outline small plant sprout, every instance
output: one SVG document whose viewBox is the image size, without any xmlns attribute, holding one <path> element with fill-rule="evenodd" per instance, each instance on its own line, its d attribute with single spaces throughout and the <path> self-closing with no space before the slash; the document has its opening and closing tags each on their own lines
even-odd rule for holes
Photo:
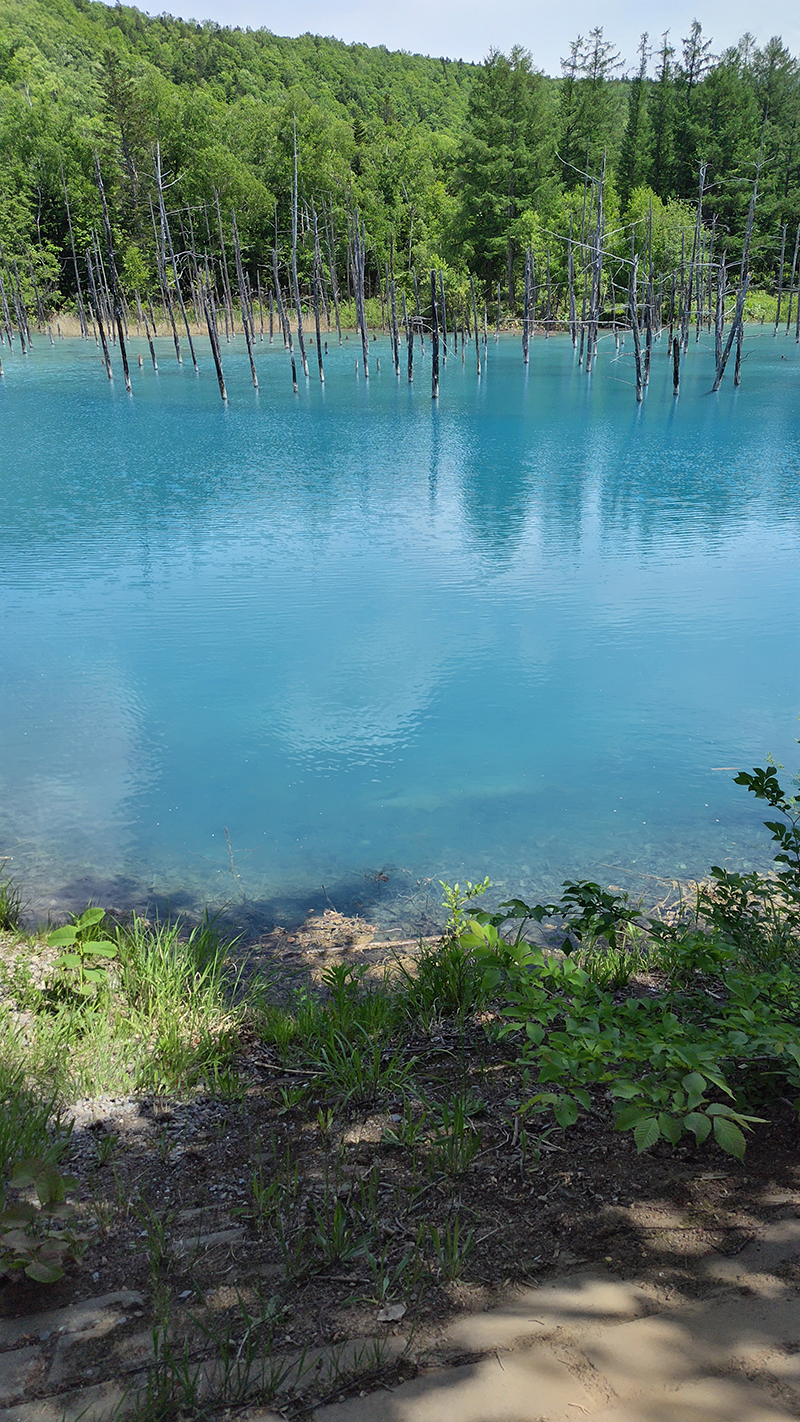
<svg viewBox="0 0 800 1422">
<path fill-rule="evenodd" d="M 98 1168 L 106 1165 L 111 1158 L 119 1142 L 119 1136 L 111 1132 L 104 1131 L 97 1139 L 95 1145 Z"/>
<path fill-rule="evenodd" d="M 479 884 L 468 880 L 462 885 L 457 882 L 453 885 L 446 881 L 440 881 L 443 892 L 443 906 L 449 911 L 445 931 L 446 936 L 456 938 L 465 926 L 467 921 L 466 906 L 485 894 L 492 885 L 488 876 Z"/>
<path fill-rule="evenodd" d="M 63 951 L 54 966 L 67 976 L 73 990 L 81 997 L 90 998 L 107 982 L 107 963 L 117 957 L 117 945 L 110 940 L 96 937 L 95 932 L 105 917 L 104 910 L 98 907 L 89 907 L 73 923 L 51 933 L 48 938 L 48 944 L 53 947 L 61 947 Z"/>
</svg>

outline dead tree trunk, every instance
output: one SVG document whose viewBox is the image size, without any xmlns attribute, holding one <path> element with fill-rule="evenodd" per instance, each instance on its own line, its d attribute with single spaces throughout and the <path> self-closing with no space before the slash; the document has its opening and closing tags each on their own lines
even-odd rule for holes
<svg viewBox="0 0 800 1422">
<path fill-rule="evenodd" d="M 643 385 L 639 319 L 638 306 L 638 257 L 634 257 L 631 279 L 629 307 L 634 346 L 636 385 L 636 396 L 637 402 L 641 402 L 643 398 Z"/>
<path fill-rule="evenodd" d="M 96 181 L 100 197 L 107 249 L 114 315 L 123 367 L 126 390 L 131 394 L 132 391 L 120 302 L 120 292 L 114 252 L 112 233 L 98 156 L 96 151 L 94 155 Z"/>
<path fill-rule="evenodd" d="M 208 263 L 206 263 L 205 282 L 201 282 L 200 291 L 213 359 L 222 401 L 227 402 L 227 395 L 220 350 L 219 335 L 214 312 L 213 292 L 211 286 L 208 270 Z"/>
<path fill-rule="evenodd" d="M 113 372 L 101 313 L 102 309 L 97 290 L 93 266 L 93 259 L 91 251 L 87 249 L 85 256 L 90 289 L 95 309 L 95 317 L 98 328 L 105 367 L 109 380 L 113 380 Z"/>
<path fill-rule="evenodd" d="M 531 280 L 530 263 L 530 249 L 526 249 L 523 303 L 522 338 L 523 365 L 527 365 L 529 361 L 530 313 Z"/>
<path fill-rule="evenodd" d="M 179 274 L 164 200 L 160 151 L 160 143 L 157 143 L 154 154 L 154 163 L 162 231 L 165 253 L 168 249 L 174 278 L 176 295 L 183 319 L 193 365 L 197 373 L 198 367 L 188 319 L 181 289 Z"/>
<path fill-rule="evenodd" d="M 298 173 L 296 120 L 295 118 L 293 133 L 293 177 L 292 200 L 292 281 L 297 323 L 297 335 L 304 375 L 308 377 L 308 366 L 305 348 L 297 267 L 298 213 Z"/>
<path fill-rule="evenodd" d="M 773 336 L 777 337 L 782 301 L 784 270 L 785 253 L 787 226 L 785 223 L 782 228 L 781 237 L 781 250 L 778 275 L 776 315 L 774 331 Z"/>
<path fill-rule="evenodd" d="M 252 317 L 241 256 L 241 251 L 235 214 L 232 208 L 232 229 L 234 244 L 234 252 L 240 303 L 240 307 L 253 385 L 258 390 L 258 381 L 252 347 Z"/>
<path fill-rule="evenodd" d="M 798 224 L 795 241 L 792 264 L 790 284 L 789 303 L 786 328 L 786 335 L 789 335 L 791 324 L 795 277 L 797 269 L 798 250 L 800 246 L 800 224 Z"/>
<path fill-rule="evenodd" d="M 222 224 L 220 200 L 218 191 L 214 187 L 213 194 L 217 219 L 220 247 L 221 265 L 223 280 L 223 292 L 225 300 L 226 326 L 230 328 L 230 333 L 235 336 L 235 327 L 232 297 L 224 236 Z M 230 341 L 230 336 L 226 328 L 226 338 Z"/>
<path fill-rule="evenodd" d="M 474 334 L 477 376 L 481 378 L 480 340 L 479 333 L 474 277 L 470 273 L 470 284 L 472 301 Z"/>
<path fill-rule="evenodd" d="M 273 247 L 272 254 L 273 273 L 275 292 L 275 297 L 284 337 L 284 345 L 288 350 L 290 357 L 292 380 L 294 392 L 298 392 L 297 376 L 290 324 L 284 306 L 281 290 L 278 264 L 277 249 Z"/>
<path fill-rule="evenodd" d="M 436 273 L 432 270 L 430 275 L 431 283 L 431 298 L 432 306 L 431 329 L 432 357 L 432 399 L 438 399 L 439 393 L 439 331 L 437 306 Z"/>
</svg>

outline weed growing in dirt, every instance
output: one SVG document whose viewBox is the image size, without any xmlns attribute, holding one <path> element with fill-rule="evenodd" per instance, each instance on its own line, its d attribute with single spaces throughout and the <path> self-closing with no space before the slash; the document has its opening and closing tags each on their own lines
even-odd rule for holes
<svg viewBox="0 0 800 1422">
<path fill-rule="evenodd" d="M 0 932 L 15 932 L 19 927 L 22 915 L 22 896 L 21 891 L 13 879 L 4 872 L 0 878 Z"/>
</svg>

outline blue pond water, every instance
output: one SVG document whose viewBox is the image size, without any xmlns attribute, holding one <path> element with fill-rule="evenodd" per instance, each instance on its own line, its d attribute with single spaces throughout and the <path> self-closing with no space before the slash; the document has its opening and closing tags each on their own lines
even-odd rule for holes
<svg viewBox="0 0 800 1422">
<path fill-rule="evenodd" d="M 0 409 L 2 498 L 0 848 L 37 908 L 103 893 L 107 901 L 238 902 L 271 919 L 329 901 L 396 927 L 416 924 L 439 900 L 437 878 L 490 875 L 501 891 L 549 896 L 566 875 L 589 875 L 657 894 L 660 879 L 702 872 L 710 863 L 767 864 L 770 850 L 757 805 L 731 783 L 732 770 L 773 755 L 795 768 L 800 700 L 800 362 L 796 346 L 762 328 L 749 332 L 743 387 L 709 395 L 709 342 L 690 348 L 680 399 L 673 401 L 666 343 L 658 349 L 644 407 L 633 401 L 631 361 L 606 339 L 591 379 L 578 370 L 567 339 L 535 340 L 526 374 L 517 339 L 489 340 L 488 368 L 478 385 L 472 359 L 449 358 L 438 407 L 431 405 L 427 358 L 412 387 L 392 374 L 386 338 L 372 346 L 384 369 L 367 383 L 354 372 L 356 341 L 330 352 L 324 390 L 313 373 L 294 398 L 283 348 L 258 345 L 259 393 L 250 387 L 243 338 L 223 350 L 231 402 L 223 408 L 204 342 L 199 378 L 160 341 L 160 372 L 134 370 L 134 398 L 106 381 L 93 344 L 39 339 L 29 358 L 6 354 Z"/>
</svg>

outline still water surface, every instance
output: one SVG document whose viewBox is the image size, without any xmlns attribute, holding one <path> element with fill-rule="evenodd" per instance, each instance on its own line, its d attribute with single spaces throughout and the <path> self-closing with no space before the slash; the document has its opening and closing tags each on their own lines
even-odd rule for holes
<svg viewBox="0 0 800 1422">
<path fill-rule="evenodd" d="M 243 338 L 224 350 L 230 405 L 221 406 L 207 348 L 201 344 L 201 375 L 177 366 L 162 339 L 159 371 L 134 371 L 134 398 L 106 381 L 93 346 L 69 340 L 9 358 L 0 397 L 3 545 L 0 560 L 0 849 L 38 908 L 95 892 L 130 900 L 154 890 L 174 902 L 247 900 L 269 917 L 328 900 L 345 910 L 357 903 L 387 925 L 417 922 L 441 877 L 491 877 L 503 891 L 550 895 L 566 875 L 590 875 L 638 889 L 718 864 L 767 864 L 769 843 L 757 808 L 721 768 L 751 766 L 770 752 L 794 769 L 800 705 L 800 363 L 796 345 L 759 328 L 747 342 L 743 388 L 710 395 L 711 351 L 691 346 L 679 401 L 673 400 L 666 344 L 658 348 L 646 403 L 636 409 L 629 358 L 606 341 L 591 379 L 578 371 L 567 339 L 536 340 L 526 375 L 516 339 L 490 340 L 488 368 L 478 384 L 472 360 L 449 359 L 437 408 L 431 404 L 427 359 L 412 387 L 392 374 L 386 339 L 373 347 L 384 368 L 367 383 L 355 374 L 355 341 L 330 353 L 324 390 L 313 376 L 293 398 L 284 350 L 259 344 L 260 392 L 249 387 Z"/>
</svg>

